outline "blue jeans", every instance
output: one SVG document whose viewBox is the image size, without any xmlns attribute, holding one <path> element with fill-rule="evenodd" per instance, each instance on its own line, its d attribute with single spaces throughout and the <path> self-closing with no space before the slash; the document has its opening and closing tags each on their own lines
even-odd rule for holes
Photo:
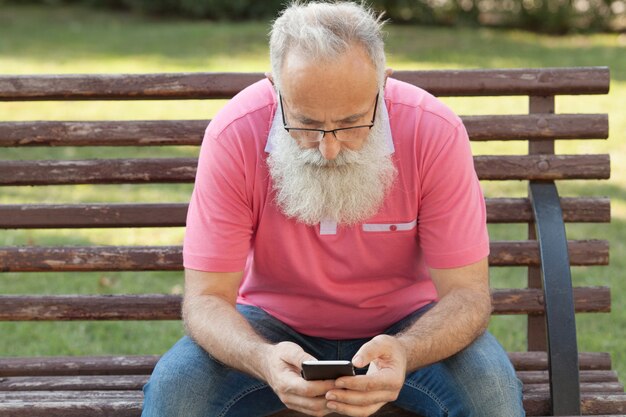
<svg viewBox="0 0 626 417">
<path fill-rule="evenodd" d="M 226 366 L 214 359 L 190 338 L 185 336 L 161 358 L 144 390 L 145 397 L 142 417 L 244 417 L 267 416 L 286 408 L 268 384 Z M 395 405 L 425 417 L 447 416 L 510 417 L 524 416 L 521 386 L 506 353 L 491 334 L 485 333 L 465 349 L 450 358 L 410 373 L 407 377 Z M 369 339 L 334 340 L 312 337 L 300 334 L 257 307 L 238 305 L 237 309 L 251 324 L 256 331 L 271 342 L 292 341 L 317 358 L 326 360 L 343 359 L 350 360 L 357 351 Z M 410 325 L 427 310 L 428 306 L 406 317 L 388 329 L 385 334 L 396 334 Z"/>
</svg>

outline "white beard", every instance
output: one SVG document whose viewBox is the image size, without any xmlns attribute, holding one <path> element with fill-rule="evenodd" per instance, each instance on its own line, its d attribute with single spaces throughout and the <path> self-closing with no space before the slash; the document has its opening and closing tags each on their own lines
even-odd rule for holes
<svg viewBox="0 0 626 417">
<path fill-rule="evenodd" d="M 315 225 L 324 220 L 334 221 L 342 225 L 354 225 L 362 222 L 377 213 L 397 174 L 397 170 L 393 164 L 384 133 L 383 120 L 379 111 L 375 122 L 362 148 L 357 151 L 342 149 L 335 160 L 326 160 L 317 147 L 309 149 L 301 148 L 295 139 L 282 127 L 282 123 L 275 123 L 269 135 L 273 148 L 267 160 L 276 196 L 276 204 L 286 216 L 308 225 Z M 378 106 L 385 105 L 382 99 Z"/>
</svg>

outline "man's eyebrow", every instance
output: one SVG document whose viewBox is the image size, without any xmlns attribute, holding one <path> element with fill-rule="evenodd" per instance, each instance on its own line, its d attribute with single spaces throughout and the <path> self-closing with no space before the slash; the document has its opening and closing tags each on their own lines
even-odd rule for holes
<svg viewBox="0 0 626 417">
<path fill-rule="evenodd" d="M 350 122 L 361 119 L 368 114 L 370 110 L 367 111 L 356 113 L 341 119 L 332 120 L 333 123 L 343 123 Z M 313 119 L 301 114 L 296 114 L 292 116 L 299 122 L 303 124 L 312 125 L 318 124 L 319 125 L 323 124 L 323 122 L 318 120 Z"/>
<path fill-rule="evenodd" d="M 332 120 L 333 123 L 351 122 L 362 118 L 367 115 L 370 111 L 369 108 L 368 110 L 360 113 L 356 113 L 344 118 L 337 120 Z"/>
<path fill-rule="evenodd" d="M 304 115 L 299 114 L 295 114 L 294 116 L 293 114 L 294 119 L 303 124 L 312 125 L 319 124 L 323 124 L 323 122 L 313 119 L 310 118 Z"/>
</svg>

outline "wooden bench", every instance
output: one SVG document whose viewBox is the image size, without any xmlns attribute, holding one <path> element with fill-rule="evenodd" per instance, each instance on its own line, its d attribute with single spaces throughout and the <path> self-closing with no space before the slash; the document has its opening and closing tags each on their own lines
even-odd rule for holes
<svg viewBox="0 0 626 417">
<path fill-rule="evenodd" d="M 555 180 L 610 178 L 609 155 L 555 155 L 555 139 L 607 139 L 609 118 L 604 114 L 555 114 L 555 95 L 607 94 L 610 85 L 608 68 L 565 68 L 459 71 L 398 71 L 393 76 L 420 86 L 439 96 L 528 96 L 529 115 L 462 116 L 472 141 L 528 141 L 528 151 L 520 155 L 477 155 L 474 163 L 482 181 L 520 180 L 528 182 L 528 197 L 488 196 L 487 205 L 489 223 L 528 224 L 528 239 L 509 241 L 491 240 L 490 265 L 494 268 L 509 267 L 528 268 L 528 287 L 493 290 L 494 314 L 528 315 L 528 352 L 509 353 L 524 386 L 524 402 L 528 415 L 626 415 L 626 397 L 607 353 L 578 353 L 573 312 L 609 312 L 611 296 L 607 287 L 572 288 L 570 265 L 608 265 L 609 243 L 602 240 L 566 240 L 564 222 L 610 222 L 610 200 L 588 196 L 559 198 Z M 192 158 L 133 158 L 132 152 L 140 147 L 200 145 L 207 120 L 103 121 L 78 122 L 54 121 L 0 122 L 0 147 L 128 147 L 128 158 L 76 160 L 0 160 L 0 193 L 12 186 L 102 184 L 193 183 L 197 161 Z M 159 357 L 147 356 L 57 357 L 0 357 L 0 416 L 139 416 L 142 404 L 142 388 Z M 228 99 L 263 74 L 209 73 L 183 74 L 0 76 L 0 101 L 132 100 Z M 5 295 L 0 295 L 0 321 L 179 320 L 181 296 L 164 294 L 118 295 Z M 57 271 L 78 274 L 90 271 L 182 270 L 181 246 L 74 246 L 70 247 L 10 246 L 0 240 L 0 271 L 7 272 Z M 160 204 L 24 204 L 0 205 L 0 229 L 184 227 L 187 205 L 164 201 Z M 408 415 L 389 405 L 377 415 Z M 283 411 L 276 416 L 294 416 L 298 413 Z"/>
</svg>

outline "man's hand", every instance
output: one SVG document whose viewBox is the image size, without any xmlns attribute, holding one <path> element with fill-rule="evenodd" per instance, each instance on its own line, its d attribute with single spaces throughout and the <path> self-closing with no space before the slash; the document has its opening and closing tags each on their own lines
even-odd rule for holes
<svg viewBox="0 0 626 417">
<path fill-rule="evenodd" d="M 316 359 L 308 354 L 299 345 L 289 342 L 282 342 L 276 345 L 272 345 L 269 349 L 264 372 L 266 382 L 270 385 L 283 403 L 289 408 L 313 416 L 324 416 L 334 411 L 326 407 L 327 401 L 325 397 L 328 391 L 334 388 L 335 382 L 331 380 L 323 381 L 305 381 L 301 375 L 301 362 Z"/>
<path fill-rule="evenodd" d="M 335 388 L 326 394 L 327 407 L 336 412 L 353 417 L 369 416 L 374 413 L 387 403 L 396 400 L 405 380 L 407 364 L 407 354 L 400 342 L 394 337 L 380 334 L 361 347 L 351 362 L 357 367 L 364 367 L 369 364 L 367 375 L 340 378 L 335 381 Z"/>
</svg>

